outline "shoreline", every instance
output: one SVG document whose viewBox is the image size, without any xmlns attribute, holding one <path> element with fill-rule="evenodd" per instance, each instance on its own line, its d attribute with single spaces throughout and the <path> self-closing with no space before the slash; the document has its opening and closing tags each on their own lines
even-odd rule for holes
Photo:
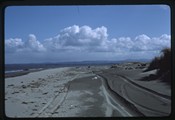
<svg viewBox="0 0 175 120">
<path fill-rule="evenodd" d="M 25 70 L 14 72 L 5 73 L 5 78 L 9 78 L 14 77 L 26 75 L 30 73 L 44 70 L 46 69 L 34 69 L 32 70 Z"/>
</svg>

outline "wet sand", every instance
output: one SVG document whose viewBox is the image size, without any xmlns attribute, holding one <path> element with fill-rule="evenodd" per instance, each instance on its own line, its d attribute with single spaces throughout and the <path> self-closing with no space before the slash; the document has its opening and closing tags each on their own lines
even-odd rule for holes
<svg viewBox="0 0 175 120">
<path fill-rule="evenodd" d="M 140 79 L 151 74 L 155 74 L 155 71 L 143 72 L 147 65 L 141 66 L 141 63 L 126 63 L 113 66 L 109 66 L 72 67 L 58 68 L 39 71 L 33 72 L 26 75 L 8 78 L 5 79 L 5 112 L 7 117 L 20 117 L 18 118 L 25 117 L 135 117 L 144 116 L 148 117 L 153 116 L 169 116 L 171 112 L 171 91 L 170 87 L 163 83 L 158 80 L 152 81 L 141 81 Z"/>
</svg>

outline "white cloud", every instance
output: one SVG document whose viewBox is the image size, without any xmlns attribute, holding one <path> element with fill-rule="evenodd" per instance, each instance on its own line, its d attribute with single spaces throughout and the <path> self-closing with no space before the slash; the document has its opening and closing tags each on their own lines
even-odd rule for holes
<svg viewBox="0 0 175 120">
<path fill-rule="evenodd" d="M 29 38 L 25 43 L 25 48 L 30 51 L 45 51 L 46 50 L 42 44 L 38 41 L 37 40 L 35 35 L 33 34 L 29 34 Z"/>
<path fill-rule="evenodd" d="M 5 51 L 7 54 L 10 53 L 21 53 L 34 52 L 42 54 L 42 56 L 46 56 L 51 54 L 55 55 L 56 54 L 63 55 L 62 53 L 69 55 L 67 56 L 76 55 L 71 53 L 77 53 L 79 57 L 81 53 L 83 57 L 87 56 L 82 54 L 91 54 L 96 55 L 97 59 L 98 55 L 102 57 L 104 55 L 108 56 L 110 53 L 110 57 L 113 58 L 112 55 L 117 56 L 128 55 L 126 56 L 137 54 L 143 56 L 143 53 L 148 56 L 149 56 L 150 53 L 154 53 L 154 54 L 166 47 L 170 47 L 171 42 L 170 39 L 171 39 L 170 35 L 164 34 L 159 37 L 155 37 L 151 38 L 145 34 L 139 35 L 132 39 L 129 37 L 125 37 L 115 38 L 109 39 L 108 37 L 107 28 L 103 26 L 93 29 L 91 27 L 87 26 L 81 26 L 75 25 L 62 29 L 58 35 L 41 41 L 37 40 L 36 36 L 34 34 L 30 34 L 28 40 L 23 40 L 19 38 L 12 38 L 5 40 Z"/>
<path fill-rule="evenodd" d="M 76 25 L 75 25 L 66 28 L 62 30 L 61 31 L 56 37 L 50 38 L 45 40 L 43 44 L 48 50 L 50 49 L 53 51 L 59 50 L 58 51 L 67 49 L 68 50 L 79 50 L 81 51 L 88 50 L 92 51 L 91 50 L 96 48 L 100 51 L 102 49 L 103 49 L 104 42 L 107 41 L 108 34 L 107 33 L 107 28 L 103 26 L 95 29 L 93 29 L 88 26 L 84 26 L 80 27 Z"/>
<path fill-rule="evenodd" d="M 133 44 L 132 50 L 137 51 L 145 51 L 153 49 L 154 45 L 154 44 L 151 39 L 151 37 L 150 39 L 147 35 L 143 34 L 142 35 L 136 36 L 134 40 L 133 39 L 134 43 L 134 46 Z M 150 45 L 153 44 L 153 47 L 150 48 Z"/>
<path fill-rule="evenodd" d="M 155 37 L 151 38 L 146 35 L 143 34 L 138 36 L 133 40 L 134 42 L 134 44 L 132 48 L 133 51 L 157 51 L 162 49 L 166 47 L 170 47 L 171 40 L 170 39 L 170 35 L 163 34 L 163 35 L 159 37 Z"/>
<path fill-rule="evenodd" d="M 23 48 L 24 44 L 25 43 L 21 40 L 23 39 L 17 38 L 14 39 L 12 38 L 5 40 L 5 51 L 8 52 L 14 52 L 19 51 Z"/>
<path fill-rule="evenodd" d="M 7 53 L 10 52 L 10 53 L 17 52 L 22 52 L 31 51 L 35 51 L 39 52 L 40 51 L 44 51 L 46 50 L 42 44 L 38 41 L 37 40 L 35 35 L 31 34 L 29 34 L 29 39 L 27 41 L 23 42 L 22 39 L 16 38 L 14 39 L 12 38 L 5 40 L 5 49 Z"/>
<path fill-rule="evenodd" d="M 99 28 L 94 29 L 94 30 L 88 26 L 84 26 L 80 27 L 76 25 L 74 25 L 74 26 L 66 28 L 65 29 L 61 31 L 59 39 L 56 40 L 60 41 L 61 45 L 66 46 L 97 46 L 101 44 L 106 38 L 107 40 L 107 28 L 103 26 Z"/>
</svg>

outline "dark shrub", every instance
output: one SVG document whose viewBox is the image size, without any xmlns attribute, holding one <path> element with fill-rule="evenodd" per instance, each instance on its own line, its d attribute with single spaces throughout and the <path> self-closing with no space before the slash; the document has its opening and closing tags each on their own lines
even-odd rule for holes
<svg viewBox="0 0 175 120">
<path fill-rule="evenodd" d="M 147 70 L 144 71 L 147 71 L 157 69 L 158 69 L 158 68 L 160 64 L 160 58 L 159 57 L 155 57 L 150 64 Z"/>
<path fill-rule="evenodd" d="M 157 71 L 156 76 L 152 77 L 148 77 L 152 79 L 155 78 L 153 79 L 158 79 L 162 80 L 162 81 L 167 83 L 170 84 L 171 82 L 171 50 L 168 48 L 166 48 L 162 50 L 161 53 L 162 53 L 160 57 L 155 57 L 151 62 L 147 70 L 144 71 L 147 71 L 157 69 Z"/>
<path fill-rule="evenodd" d="M 160 64 L 158 70 L 157 75 L 160 76 L 162 81 L 166 82 L 171 83 L 171 50 L 167 48 L 165 49 L 164 49 L 160 52 L 162 52 L 162 54 L 160 58 Z"/>
</svg>

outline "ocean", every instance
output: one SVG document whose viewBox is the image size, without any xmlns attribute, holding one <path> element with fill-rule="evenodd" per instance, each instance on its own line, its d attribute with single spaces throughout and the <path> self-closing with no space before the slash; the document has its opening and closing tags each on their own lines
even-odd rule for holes
<svg viewBox="0 0 175 120">
<path fill-rule="evenodd" d="M 39 64 L 37 63 L 33 64 L 35 63 L 29 64 L 6 64 L 5 67 L 5 73 L 19 72 L 28 70 L 37 69 L 45 69 L 52 68 L 67 67 L 82 66 L 97 65 L 101 65 L 114 64 L 118 62 L 109 62 L 95 61 L 87 62 L 89 61 L 84 61 L 82 62 L 71 62 L 55 63 L 39 63 Z"/>
<path fill-rule="evenodd" d="M 45 69 L 52 68 L 67 67 L 82 66 L 87 66 L 94 65 L 92 66 L 98 65 L 96 66 L 101 65 L 109 65 L 121 63 L 128 62 L 137 61 L 141 61 L 143 62 L 147 60 L 124 60 L 122 61 L 88 61 L 72 62 L 68 62 L 52 63 L 38 63 L 22 64 L 5 64 L 5 73 L 9 73 L 16 72 L 25 71 L 35 69 Z"/>
</svg>

